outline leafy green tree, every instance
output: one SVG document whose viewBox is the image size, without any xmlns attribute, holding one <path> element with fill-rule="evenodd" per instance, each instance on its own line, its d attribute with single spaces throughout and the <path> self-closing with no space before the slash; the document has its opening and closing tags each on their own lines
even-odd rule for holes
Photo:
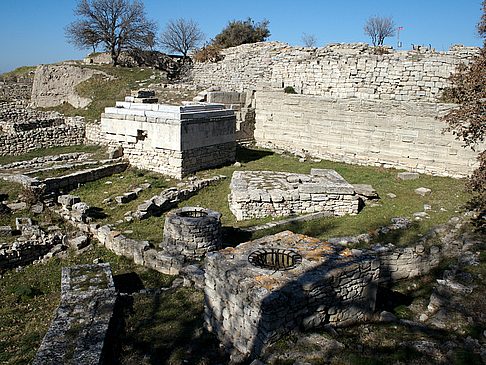
<svg viewBox="0 0 486 365">
<path fill-rule="evenodd" d="M 269 21 L 265 19 L 259 23 L 255 23 L 250 17 L 246 20 L 236 20 L 230 21 L 226 27 L 214 38 L 212 44 L 221 48 L 227 48 L 237 46 L 243 44 L 261 42 L 266 40 L 270 36 L 270 32 L 268 28 Z"/>
</svg>

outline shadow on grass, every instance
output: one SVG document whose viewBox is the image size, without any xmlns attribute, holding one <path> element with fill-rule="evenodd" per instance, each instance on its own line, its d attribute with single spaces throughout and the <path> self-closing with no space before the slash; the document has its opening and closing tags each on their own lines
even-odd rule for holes
<svg viewBox="0 0 486 365">
<path fill-rule="evenodd" d="M 96 219 L 103 219 L 109 216 L 104 212 L 105 211 L 101 208 L 95 207 L 91 207 L 86 211 L 87 216 Z"/>
<path fill-rule="evenodd" d="M 219 364 L 228 363 L 226 356 L 219 348 L 219 343 L 214 335 L 207 333 L 203 328 L 203 312 L 202 299 L 190 289 L 177 289 L 155 294 L 143 294 L 125 298 L 121 304 L 122 310 L 118 312 L 118 326 L 112 327 L 119 332 L 113 335 L 119 340 L 116 345 L 120 350 L 115 353 L 108 363 L 113 364 Z M 133 298 L 130 302 L 129 298 Z"/>
<path fill-rule="evenodd" d="M 113 276 L 113 278 L 116 290 L 121 293 L 131 294 L 139 291 L 145 288 L 143 283 L 138 274 L 134 272 L 129 273 L 121 274 Z"/>
<path fill-rule="evenodd" d="M 249 162 L 256 161 L 263 158 L 274 154 L 274 152 L 262 150 L 250 149 L 245 147 L 239 146 L 238 145 L 236 152 L 236 160 L 243 163 L 247 163 Z"/>
</svg>

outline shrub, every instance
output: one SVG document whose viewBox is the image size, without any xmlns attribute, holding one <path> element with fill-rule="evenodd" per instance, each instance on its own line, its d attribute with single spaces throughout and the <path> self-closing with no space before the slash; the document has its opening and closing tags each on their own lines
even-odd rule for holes
<svg viewBox="0 0 486 365">
<path fill-rule="evenodd" d="M 284 93 L 289 94 L 297 94 L 297 93 L 294 88 L 295 87 L 290 86 L 286 86 L 284 89 Z"/>
<path fill-rule="evenodd" d="M 256 23 L 249 17 L 246 21 L 238 20 L 230 21 L 226 27 L 215 37 L 213 44 L 221 47 L 222 48 L 226 48 L 238 46 L 243 44 L 261 42 L 266 40 L 270 36 L 270 32 L 268 28 L 269 21 L 265 19 L 261 23 Z"/>
<path fill-rule="evenodd" d="M 221 54 L 221 47 L 217 45 L 210 44 L 202 48 L 196 52 L 193 56 L 194 61 L 199 62 L 217 62 L 223 59 L 223 57 Z"/>
</svg>

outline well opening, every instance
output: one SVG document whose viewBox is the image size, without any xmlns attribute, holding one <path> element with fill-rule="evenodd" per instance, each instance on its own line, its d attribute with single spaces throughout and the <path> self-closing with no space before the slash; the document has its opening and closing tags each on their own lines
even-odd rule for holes
<svg viewBox="0 0 486 365">
<path fill-rule="evenodd" d="M 205 217 L 209 214 L 207 212 L 198 210 L 185 210 L 175 213 L 179 216 L 183 217 L 200 218 Z"/>
<path fill-rule="evenodd" d="M 257 250 L 251 253 L 248 258 L 249 262 L 254 266 L 266 269 L 276 270 L 280 271 L 293 269 L 300 264 L 302 260 L 302 256 L 296 252 L 291 250 L 275 248 L 266 248 Z"/>
</svg>

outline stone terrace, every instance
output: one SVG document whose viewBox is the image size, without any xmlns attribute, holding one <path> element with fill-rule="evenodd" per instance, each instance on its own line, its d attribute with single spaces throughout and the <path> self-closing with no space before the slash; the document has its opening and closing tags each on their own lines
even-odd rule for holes
<svg viewBox="0 0 486 365">
<path fill-rule="evenodd" d="M 295 214 L 304 214 L 324 211 L 336 216 L 358 213 L 359 200 L 352 185 L 348 184 L 335 170 L 319 169 L 311 169 L 311 175 L 281 172 L 261 171 L 238 171 L 234 172 L 231 183 L 231 192 L 229 196 L 230 208 L 238 220 L 264 217 L 269 216 L 285 216 Z"/>
</svg>

